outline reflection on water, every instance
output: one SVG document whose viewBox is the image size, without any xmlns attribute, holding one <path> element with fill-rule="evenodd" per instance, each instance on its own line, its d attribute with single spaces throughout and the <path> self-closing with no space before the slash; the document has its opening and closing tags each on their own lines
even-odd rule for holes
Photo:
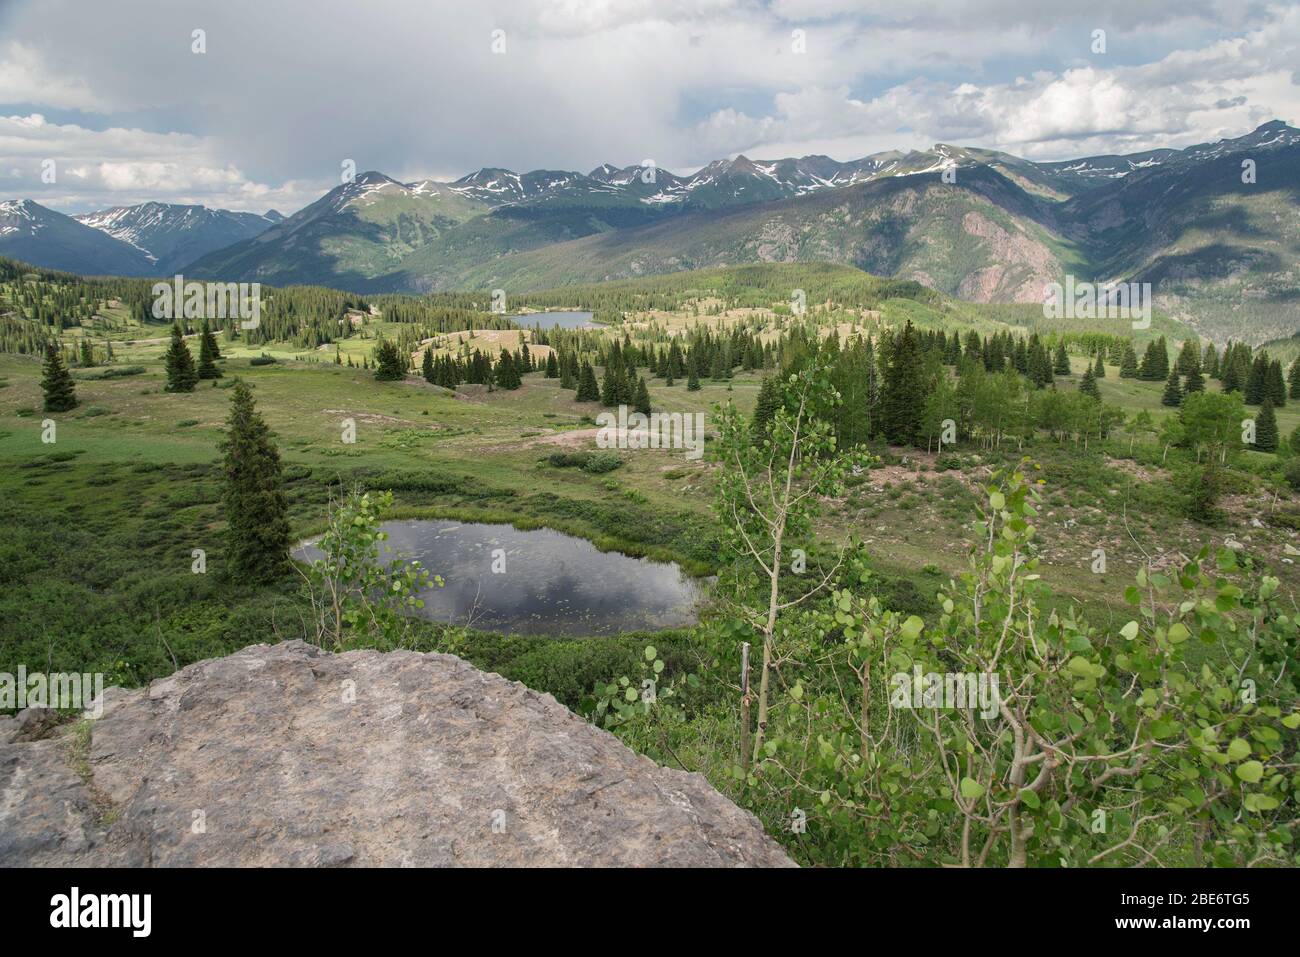
<svg viewBox="0 0 1300 957">
<path fill-rule="evenodd" d="M 431 574 L 441 575 L 446 585 L 425 591 L 423 617 L 509 634 L 604 635 L 626 631 L 681 627 L 694 623 L 702 587 L 675 565 L 598 551 L 591 542 L 547 529 L 522 531 L 505 524 L 470 524 L 439 520 L 414 520 L 383 523 L 387 536 L 385 562 L 397 557 L 420 560 Z M 314 561 L 322 556 L 314 545 L 306 544 L 295 552 L 296 557 Z"/>
<path fill-rule="evenodd" d="M 522 327 L 531 327 L 535 325 L 543 329 L 550 328 L 579 329 L 596 327 L 592 322 L 592 313 L 583 311 L 549 311 L 513 316 L 509 317 Z"/>
</svg>

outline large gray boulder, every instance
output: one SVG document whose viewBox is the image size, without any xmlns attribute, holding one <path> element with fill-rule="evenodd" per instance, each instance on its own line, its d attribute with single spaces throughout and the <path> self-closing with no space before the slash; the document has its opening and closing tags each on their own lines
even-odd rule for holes
<svg viewBox="0 0 1300 957">
<path fill-rule="evenodd" d="M 0 865 L 100 866 L 794 866 L 755 818 L 716 792 L 702 776 L 660 767 L 543 695 L 449 655 L 364 651 L 330 654 L 302 642 L 252 646 L 230 656 L 197 663 L 139 690 L 107 689 L 101 719 L 50 728 L 42 721 L 0 719 Z"/>
</svg>

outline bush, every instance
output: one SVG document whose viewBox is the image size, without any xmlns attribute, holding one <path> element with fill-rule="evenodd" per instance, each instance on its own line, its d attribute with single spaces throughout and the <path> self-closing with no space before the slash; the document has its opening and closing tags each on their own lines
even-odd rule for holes
<svg viewBox="0 0 1300 957">
<path fill-rule="evenodd" d="M 590 474 L 603 474 L 619 468 L 623 463 L 622 459 L 617 453 L 608 451 L 594 452 L 579 451 L 581 452 L 554 452 L 545 459 L 551 466 L 559 468 L 578 468 Z"/>
<path fill-rule="evenodd" d="M 1300 491 L 1300 457 L 1289 459 L 1284 468 L 1284 477 L 1286 481 L 1293 490 Z"/>
<path fill-rule="evenodd" d="M 80 381 L 86 381 L 107 380 L 135 376 L 143 374 L 147 371 L 145 366 L 134 366 L 112 367 L 93 372 L 83 372 L 74 374 L 73 378 Z"/>
<path fill-rule="evenodd" d="M 630 634 L 582 639 L 559 639 L 536 636 L 506 636 L 471 633 L 456 653 L 476 666 L 522 683 L 535 690 L 551 694 L 559 701 L 575 711 L 597 682 L 606 682 L 613 676 L 638 671 L 646 643 L 654 643 L 669 673 L 687 666 L 688 640 L 680 633 Z"/>
<path fill-rule="evenodd" d="M 277 363 L 278 360 L 264 353 L 261 355 L 250 359 L 250 366 L 263 366 Z"/>
</svg>

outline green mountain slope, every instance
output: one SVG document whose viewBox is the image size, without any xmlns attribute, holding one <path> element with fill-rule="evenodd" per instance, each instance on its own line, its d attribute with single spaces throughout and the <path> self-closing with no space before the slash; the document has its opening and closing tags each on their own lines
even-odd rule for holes
<svg viewBox="0 0 1300 957">
<path fill-rule="evenodd" d="M 610 232 L 531 251 L 511 254 L 483 264 L 444 273 L 446 286 L 518 288 L 625 278 L 654 273 L 753 262 L 817 261 L 846 263 L 880 275 L 915 280 L 940 291 L 976 301 L 1040 302 L 1043 284 L 1059 278 L 1079 258 L 1070 245 L 1055 238 L 1043 224 L 1047 216 L 1040 201 L 987 167 L 960 168 L 955 185 L 942 182 L 939 172 L 895 177 L 764 205 L 674 218 L 653 226 Z"/>
<path fill-rule="evenodd" d="M 141 276 L 159 274 L 146 253 L 129 244 L 79 222 L 75 219 L 29 200 L 14 200 L 0 203 L 0 254 L 51 269 L 73 271 L 83 274 Z"/>
</svg>

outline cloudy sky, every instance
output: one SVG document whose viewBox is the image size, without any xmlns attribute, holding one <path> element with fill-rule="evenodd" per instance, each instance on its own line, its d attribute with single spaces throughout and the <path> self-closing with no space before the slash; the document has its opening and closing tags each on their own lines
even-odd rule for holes
<svg viewBox="0 0 1300 957">
<path fill-rule="evenodd" d="M 605 161 L 623 166 L 650 160 L 679 173 L 740 152 L 757 159 L 822 152 L 842 161 L 886 149 L 924 148 L 938 142 L 997 148 L 1040 160 L 1185 145 L 1242 134 L 1273 118 L 1300 125 L 1300 3 L 1244 0 L 925 0 L 460 0 L 0 0 L 0 199 L 27 197 L 68 213 L 156 199 L 289 214 L 338 183 L 344 160 L 400 178 L 455 178 L 484 166 L 589 170 Z M 42 182 L 42 162 L 54 159 L 55 183 Z M 207 52 L 194 52 L 199 29 Z"/>
</svg>

